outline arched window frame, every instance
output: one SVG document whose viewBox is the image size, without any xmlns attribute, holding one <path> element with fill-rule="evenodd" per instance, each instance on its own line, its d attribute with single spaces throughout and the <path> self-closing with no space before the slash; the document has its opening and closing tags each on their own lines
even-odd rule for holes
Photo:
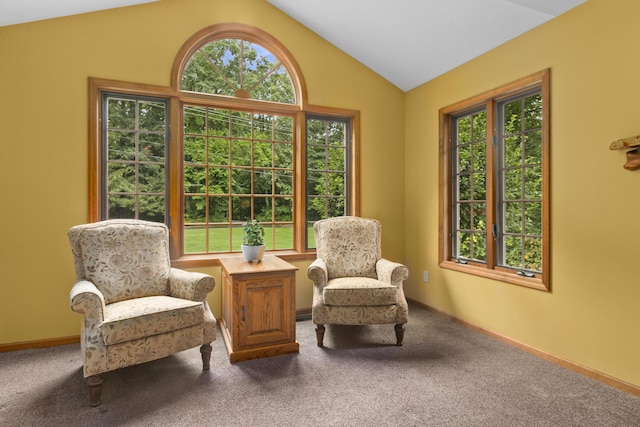
<svg viewBox="0 0 640 427">
<path fill-rule="evenodd" d="M 315 258 L 315 249 L 308 246 L 308 231 L 309 223 L 306 218 L 306 203 L 305 128 L 307 115 L 349 122 L 348 148 L 350 153 L 346 167 L 349 177 L 347 191 L 350 195 L 346 208 L 349 215 L 360 215 L 359 180 L 359 111 L 353 110 L 311 105 L 307 101 L 307 92 L 301 69 L 288 49 L 272 36 L 260 29 L 245 24 L 229 23 L 213 25 L 198 31 L 185 42 L 177 53 L 172 67 L 169 87 L 109 80 L 89 77 L 89 222 L 102 220 L 104 188 L 100 178 L 104 168 L 101 158 L 103 154 L 100 99 L 104 93 L 118 93 L 135 96 L 165 98 L 169 103 L 169 147 L 167 189 L 168 201 L 164 219 L 170 230 L 170 246 L 172 265 L 176 267 L 193 267 L 209 265 L 219 265 L 219 258 L 235 253 L 209 254 L 183 254 L 183 215 L 182 134 L 183 130 L 182 107 L 185 103 L 243 110 L 265 109 L 275 114 L 286 114 L 295 116 L 294 143 L 294 250 L 271 251 L 276 255 L 289 260 L 310 260 Z M 202 46 L 214 40 L 235 38 L 246 40 L 264 47 L 276 56 L 288 73 L 295 91 L 295 103 L 289 104 L 219 95 L 186 91 L 180 89 L 182 74 L 191 56 Z"/>
</svg>

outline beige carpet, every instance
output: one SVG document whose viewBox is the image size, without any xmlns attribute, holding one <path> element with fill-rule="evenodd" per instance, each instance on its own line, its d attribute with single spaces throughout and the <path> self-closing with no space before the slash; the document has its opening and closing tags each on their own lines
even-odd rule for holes
<svg viewBox="0 0 640 427">
<path fill-rule="evenodd" d="M 313 325 L 309 320 L 296 323 L 301 353 L 230 364 L 220 335 L 214 346 L 211 370 L 203 373 L 198 348 L 160 360 L 106 374 L 101 406 L 91 409 L 82 376 L 79 344 L 0 354 L 0 426 L 402 426 L 640 426 L 640 399 L 557 366 L 464 327 L 441 315 L 412 306 L 403 347 L 396 347 L 393 325 L 379 326 L 327 327 L 324 349 L 316 347 Z"/>
</svg>

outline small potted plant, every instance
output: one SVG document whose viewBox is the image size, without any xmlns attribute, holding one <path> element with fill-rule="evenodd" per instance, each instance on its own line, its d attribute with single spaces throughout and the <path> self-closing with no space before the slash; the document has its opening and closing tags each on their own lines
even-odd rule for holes
<svg viewBox="0 0 640 427">
<path fill-rule="evenodd" d="M 241 247 L 244 258 L 249 262 L 253 262 L 255 261 L 260 262 L 263 258 L 265 249 L 264 240 L 265 230 L 258 220 L 252 219 L 254 220 L 248 220 L 243 226 L 243 237 L 242 239 L 243 243 Z"/>
</svg>

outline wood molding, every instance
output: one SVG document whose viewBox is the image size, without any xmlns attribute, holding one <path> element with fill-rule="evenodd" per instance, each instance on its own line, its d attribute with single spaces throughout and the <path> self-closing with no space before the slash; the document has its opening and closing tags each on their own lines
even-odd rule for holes
<svg viewBox="0 0 640 427">
<path fill-rule="evenodd" d="M 38 348 L 43 348 L 64 345 L 79 343 L 80 341 L 80 335 L 76 336 L 73 336 L 39 340 L 0 344 L 0 353 L 14 351 Z"/>
<path fill-rule="evenodd" d="M 560 366 L 630 394 L 640 397 L 640 387 L 592 369 L 555 355 L 549 353 L 526 344 L 467 322 L 433 307 L 409 298 L 407 299 L 410 303 L 430 311 L 439 313 L 464 326 L 498 340 Z"/>
</svg>

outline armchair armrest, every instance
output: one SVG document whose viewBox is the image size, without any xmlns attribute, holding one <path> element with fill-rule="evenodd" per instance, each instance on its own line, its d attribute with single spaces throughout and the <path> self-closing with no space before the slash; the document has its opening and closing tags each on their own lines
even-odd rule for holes
<svg viewBox="0 0 640 427">
<path fill-rule="evenodd" d="M 376 269 L 379 280 L 396 286 L 401 288 L 404 280 L 408 278 L 409 274 L 408 268 L 402 264 L 393 262 L 383 258 L 380 258 L 376 264 Z"/>
<path fill-rule="evenodd" d="M 207 294 L 213 290 L 215 286 L 215 281 L 213 277 L 204 273 L 194 272 L 189 272 L 181 269 L 171 268 L 169 276 L 170 294 L 172 296 L 193 301 L 206 301 Z"/>
<path fill-rule="evenodd" d="M 87 280 L 80 280 L 74 284 L 70 292 L 70 305 L 72 310 L 82 314 L 94 323 L 98 324 L 103 322 L 104 320 L 105 303 L 103 295 L 93 283 Z"/>
<path fill-rule="evenodd" d="M 315 286 L 317 286 L 321 289 L 326 285 L 328 277 L 328 273 L 327 269 L 326 264 L 322 259 L 318 258 L 308 267 L 307 276 L 313 281 Z"/>
</svg>

